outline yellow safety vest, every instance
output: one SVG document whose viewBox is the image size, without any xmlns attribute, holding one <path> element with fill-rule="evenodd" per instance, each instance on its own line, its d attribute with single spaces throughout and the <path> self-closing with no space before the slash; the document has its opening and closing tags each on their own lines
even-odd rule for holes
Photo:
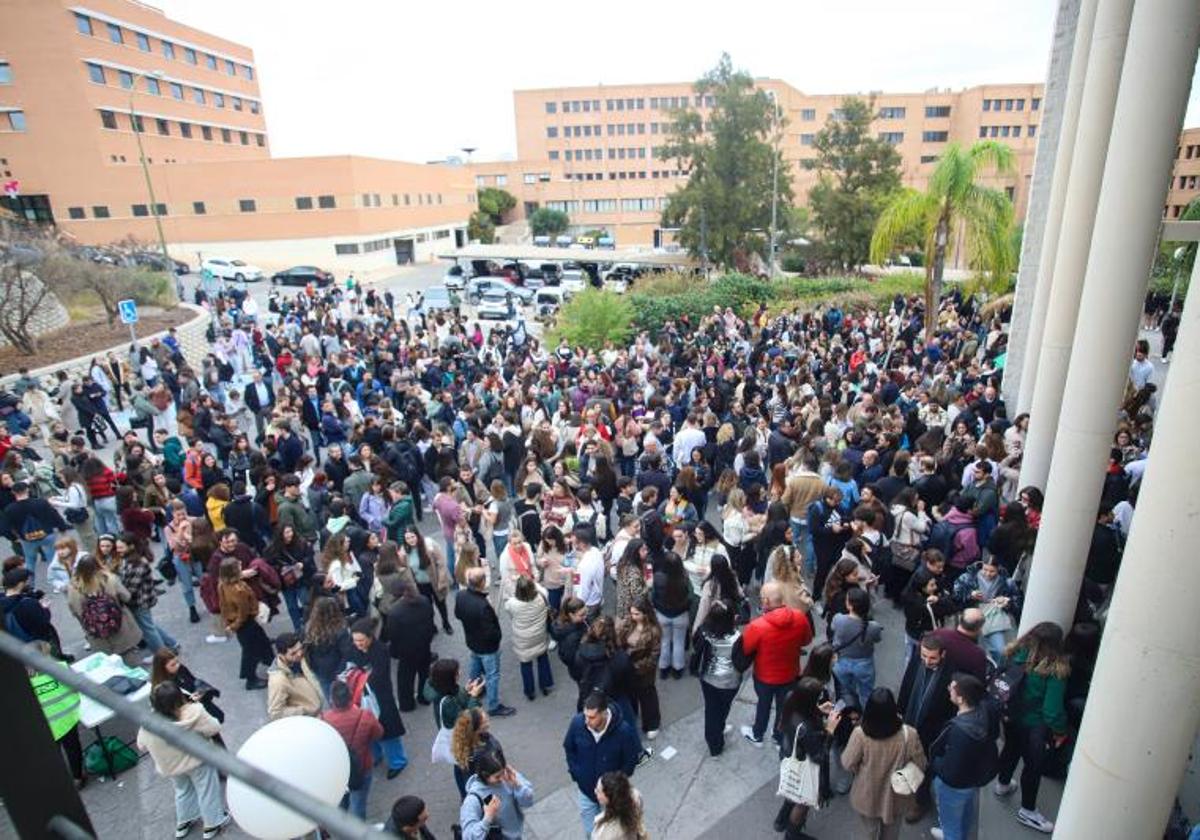
<svg viewBox="0 0 1200 840">
<path fill-rule="evenodd" d="M 59 683 L 54 677 L 44 674 L 36 674 L 30 680 L 55 740 L 59 740 L 68 732 L 76 726 L 80 718 L 80 696 L 78 692 L 66 685 Z"/>
</svg>

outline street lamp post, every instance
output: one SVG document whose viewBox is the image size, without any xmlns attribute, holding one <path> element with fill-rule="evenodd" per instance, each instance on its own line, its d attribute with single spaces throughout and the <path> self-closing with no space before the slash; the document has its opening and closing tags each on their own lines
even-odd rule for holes
<svg viewBox="0 0 1200 840">
<path fill-rule="evenodd" d="M 155 222 L 158 240 L 163 257 L 167 262 L 168 270 L 173 270 L 173 262 L 168 252 L 161 220 L 161 216 L 158 212 L 156 199 L 150 173 L 144 151 L 142 132 L 138 125 L 138 118 L 135 111 L 134 98 L 137 77 L 161 79 L 163 74 L 157 70 L 148 74 L 131 73 L 133 80 L 129 89 L 129 109 L 132 127 L 136 139 L 141 167 L 147 188 L 150 204 L 150 210 Z"/>
<path fill-rule="evenodd" d="M 771 278 L 775 277 L 777 273 L 776 259 L 778 187 L 778 161 L 779 157 L 778 140 L 779 133 L 778 128 L 779 111 L 773 90 L 768 92 L 771 101 L 772 111 L 772 189 L 771 216 L 769 238 L 769 250 L 768 271 Z"/>
</svg>

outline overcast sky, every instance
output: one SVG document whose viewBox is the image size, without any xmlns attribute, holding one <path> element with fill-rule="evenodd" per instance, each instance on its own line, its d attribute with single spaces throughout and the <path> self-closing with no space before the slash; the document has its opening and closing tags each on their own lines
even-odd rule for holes
<svg viewBox="0 0 1200 840">
<path fill-rule="evenodd" d="M 288 156 L 350 153 L 416 161 L 442 159 L 472 145 L 476 161 L 515 155 L 512 90 L 590 84 L 694 80 L 715 64 L 723 50 L 753 75 L 777 77 L 805 92 L 921 91 L 933 87 L 961 88 L 986 83 L 1044 81 L 1057 3 L 1052 0 L 851 0 L 783 4 L 753 0 L 716 4 L 615 0 L 595 5 L 535 0 L 432 2 L 381 0 L 149 0 L 174 19 L 251 47 L 255 53 L 273 155 Z M 1188 125 L 1200 118 L 1200 85 L 1194 85 Z"/>
</svg>

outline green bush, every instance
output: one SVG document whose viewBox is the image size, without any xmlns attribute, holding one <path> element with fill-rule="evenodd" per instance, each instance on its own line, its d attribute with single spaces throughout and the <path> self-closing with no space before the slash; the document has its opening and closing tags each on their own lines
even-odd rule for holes
<svg viewBox="0 0 1200 840">
<path fill-rule="evenodd" d="M 781 261 L 781 267 L 783 271 L 791 273 L 802 273 L 806 270 L 807 262 L 803 255 L 795 253 L 787 253 L 782 256 Z"/>
<path fill-rule="evenodd" d="M 601 350 L 609 340 L 617 346 L 626 345 L 632 334 L 635 308 L 629 298 L 609 291 L 588 288 L 571 299 L 559 312 L 552 327 L 546 334 L 547 346 L 554 347 L 564 339 L 573 347 L 581 346 L 593 350 Z"/>
</svg>

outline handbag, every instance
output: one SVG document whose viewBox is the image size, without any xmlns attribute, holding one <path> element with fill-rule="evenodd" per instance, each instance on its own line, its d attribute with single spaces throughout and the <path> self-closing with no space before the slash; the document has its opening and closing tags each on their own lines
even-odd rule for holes
<svg viewBox="0 0 1200 840">
<path fill-rule="evenodd" d="M 82 524 L 88 520 L 88 512 L 86 508 L 82 507 L 69 507 L 64 510 L 64 517 L 68 523 L 75 525 Z"/>
<path fill-rule="evenodd" d="M 260 601 L 257 608 L 255 619 L 258 624 L 264 628 L 266 628 L 270 619 L 270 606 L 264 602 Z"/>
<path fill-rule="evenodd" d="M 449 698 L 444 696 L 439 704 L 438 715 L 438 723 L 439 727 L 431 748 L 431 762 L 452 765 L 456 764 L 452 750 L 452 736 L 453 730 L 442 726 L 443 716 L 443 707 L 445 700 Z"/>
<path fill-rule="evenodd" d="M 898 538 L 903 524 L 903 512 L 896 520 L 896 525 L 891 543 L 892 565 L 908 571 L 915 571 L 920 555 L 920 548 L 916 545 L 900 542 Z"/>
<path fill-rule="evenodd" d="M 910 760 L 903 765 L 894 770 L 890 777 L 890 781 L 893 792 L 898 795 L 905 796 L 915 795 L 926 777 L 924 771 Z M 902 723 L 903 747 L 900 758 L 901 762 L 907 753 L 908 727 Z"/>
<path fill-rule="evenodd" d="M 803 759 L 796 757 L 804 726 L 802 723 L 796 730 L 791 754 L 780 761 L 780 771 L 777 795 L 793 803 L 808 806 L 815 809 L 820 808 L 820 766 L 805 755 Z"/>
</svg>

